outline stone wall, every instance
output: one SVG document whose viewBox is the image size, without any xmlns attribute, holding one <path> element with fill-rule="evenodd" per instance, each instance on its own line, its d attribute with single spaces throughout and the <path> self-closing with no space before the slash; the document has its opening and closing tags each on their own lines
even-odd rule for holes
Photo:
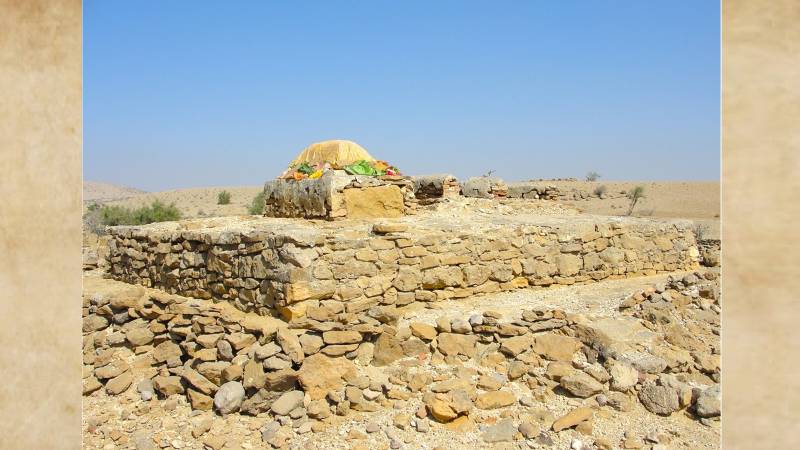
<svg viewBox="0 0 800 450">
<path fill-rule="evenodd" d="M 449 228 L 445 224 L 393 221 L 377 224 L 352 221 L 316 224 L 305 221 L 266 218 L 245 222 L 234 227 L 200 228 L 202 224 L 175 222 L 147 226 L 110 228 L 109 252 L 110 272 L 113 278 L 191 297 L 224 300 L 242 310 L 270 314 L 277 310 L 289 320 L 304 316 L 310 307 L 326 307 L 334 311 L 359 312 L 376 305 L 404 305 L 534 286 L 581 283 L 613 278 L 696 268 L 700 255 L 689 223 L 589 217 L 546 221 L 536 224 L 522 222 L 471 224 L 467 227 Z"/>
<path fill-rule="evenodd" d="M 264 185 L 265 203 L 264 215 L 270 217 L 318 219 L 365 218 L 399 217 L 406 214 L 413 214 L 417 204 L 413 192 L 413 182 L 408 177 L 394 176 L 373 177 L 348 175 L 342 171 L 329 171 L 317 179 L 290 180 L 278 179 L 269 181 Z"/>
<path fill-rule="evenodd" d="M 523 310 L 516 318 L 488 310 L 466 316 L 441 315 L 432 323 L 401 320 L 401 311 L 393 305 L 377 306 L 359 314 L 340 312 L 288 326 L 280 321 L 234 310 L 229 305 L 171 295 L 134 286 L 83 295 L 83 395 L 105 388 L 108 395 L 121 395 L 134 385 L 144 401 L 184 394 L 194 410 L 214 410 L 223 415 L 238 412 L 251 415 L 290 416 L 311 427 L 309 419 L 325 421 L 334 415 L 347 415 L 351 410 L 369 412 L 388 405 L 383 400 L 422 397 L 425 415 L 439 422 L 450 422 L 471 414 L 472 409 L 489 410 L 516 404 L 518 399 L 511 389 L 501 389 L 506 382 L 523 382 L 534 388 L 560 389 L 564 392 L 627 412 L 636 393 L 646 410 L 665 416 L 692 406 L 696 415 L 703 418 L 719 416 L 719 401 L 701 401 L 703 392 L 696 386 L 720 383 L 719 343 L 711 338 L 719 334 L 719 291 L 715 275 L 697 273 L 634 293 L 619 306 L 632 314 L 624 318 L 593 320 L 559 310 Z M 459 365 L 470 359 L 505 375 L 500 377 L 448 377 L 435 380 L 428 374 L 404 372 L 385 381 L 359 377 L 353 360 L 359 365 L 387 366 L 402 359 Z M 638 347 L 643 343 L 664 342 L 654 332 L 666 333 L 666 341 L 675 345 L 649 345 L 647 352 Z M 672 314 L 682 317 L 682 321 L 665 321 Z M 578 352 L 586 356 L 576 363 L 573 359 Z M 553 431 L 565 429 L 556 422 Z M 467 390 L 459 398 L 454 391 Z"/>
</svg>

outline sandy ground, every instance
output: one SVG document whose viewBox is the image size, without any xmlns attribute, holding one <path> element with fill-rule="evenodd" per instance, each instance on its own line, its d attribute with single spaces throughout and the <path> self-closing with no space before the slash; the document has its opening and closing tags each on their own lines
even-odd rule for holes
<svg viewBox="0 0 800 450">
<path fill-rule="evenodd" d="M 155 199 L 167 204 L 174 203 L 186 218 L 217 216 L 242 215 L 246 214 L 253 199 L 264 187 L 259 186 L 231 187 L 222 187 L 193 188 L 149 193 L 144 193 L 130 198 L 107 202 L 113 205 L 121 205 L 133 208 L 150 204 Z M 224 205 L 217 205 L 218 194 L 224 190 L 231 194 L 230 204 Z"/>
<path fill-rule="evenodd" d="M 708 182 L 600 181 L 596 182 L 573 181 L 546 181 L 542 183 L 553 184 L 565 191 L 579 190 L 590 193 L 600 186 L 606 186 L 610 198 L 605 199 L 593 198 L 582 200 L 573 200 L 565 202 L 587 213 L 606 215 L 625 215 L 629 201 L 621 192 L 642 185 L 645 189 L 645 198 L 640 201 L 634 212 L 633 216 L 693 219 L 719 227 L 720 203 L 720 185 L 718 181 Z M 192 188 L 159 192 L 134 194 L 128 198 L 111 201 L 108 203 L 134 207 L 148 204 L 154 200 L 175 204 L 187 218 L 198 217 L 247 214 L 247 209 L 253 199 L 261 190 L 262 186 L 230 186 L 228 187 L 214 187 Z M 223 189 L 231 193 L 231 205 L 217 205 L 217 196 Z"/>
<path fill-rule="evenodd" d="M 720 239 L 720 183 L 716 181 L 700 182 L 693 181 L 679 182 L 629 181 L 601 181 L 596 182 L 576 181 L 552 181 L 546 183 L 554 185 L 564 191 L 578 190 L 591 193 L 601 186 L 605 186 L 609 199 L 592 198 L 564 202 L 575 207 L 585 213 L 605 215 L 626 215 L 630 200 L 621 192 L 627 192 L 639 185 L 645 188 L 645 198 L 639 201 L 632 215 L 643 217 L 682 218 L 691 219 L 707 227 L 707 238 Z"/>
<path fill-rule="evenodd" d="M 84 181 L 83 186 L 83 199 L 84 203 L 88 202 L 105 201 L 128 198 L 140 195 L 145 193 L 145 191 L 133 188 L 117 185 L 110 183 L 91 181 Z"/>
</svg>

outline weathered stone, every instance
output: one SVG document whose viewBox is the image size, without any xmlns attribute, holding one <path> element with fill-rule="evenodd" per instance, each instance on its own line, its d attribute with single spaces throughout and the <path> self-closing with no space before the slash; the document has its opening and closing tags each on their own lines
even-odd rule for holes
<svg viewBox="0 0 800 450">
<path fill-rule="evenodd" d="M 192 389 L 187 389 L 187 396 L 191 405 L 192 409 L 197 410 L 210 411 L 213 407 L 213 398 L 209 396 L 199 392 Z"/>
<path fill-rule="evenodd" d="M 109 380 L 105 385 L 107 393 L 111 395 L 116 395 L 121 393 L 128 389 L 131 384 L 133 380 L 132 375 L 130 371 L 127 371 Z"/>
<path fill-rule="evenodd" d="M 263 360 L 275 355 L 281 351 L 281 347 L 273 342 L 267 342 L 265 345 L 259 346 L 255 349 L 254 357 L 258 360 Z M 306 334 L 303 335 L 306 336 Z"/>
<path fill-rule="evenodd" d="M 582 267 L 582 261 L 580 257 L 575 255 L 569 254 L 561 254 L 556 257 L 556 264 L 559 274 L 566 277 L 571 276 L 578 274 Z"/>
<path fill-rule="evenodd" d="M 479 395 L 475 401 L 475 407 L 482 409 L 494 409 L 512 405 L 517 401 L 516 397 L 512 392 L 499 390 L 499 391 L 487 392 Z"/>
<path fill-rule="evenodd" d="M 402 348 L 401 343 L 396 337 L 387 333 L 382 333 L 378 338 L 375 343 L 373 354 L 372 364 L 376 366 L 383 366 L 388 365 L 404 356 L 404 352 Z"/>
<path fill-rule="evenodd" d="M 279 344 L 285 354 L 296 364 L 301 364 L 305 356 L 302 347 L 296 334 L 287 328 L 282 328 L 277 331 L 276 338 L 277 343 Z"/>
<path fill-rule="evenodd" d="M 303 350 L 303 351 L 306 356 L 314 354 L 318 352 L 322 348 L 323 344 L 323 339 L 319 336 L 308 333 L 305 333 L 299 337 L 299 341 Z"/>
<path fill-rule="evenodd" d="M 374 234 L 379 234 L 398 233 L 403 232 L 408 230 L 408 225 L 400 223 L 392 223 L 387 222 L 383 223 L 378 223 L 374 224 L 372 229 Z"/>
<path fill-rule="evenodd" d="M 146 345 L 152 342 L 154 337 L 154 333 L 147 328 L 141 327 L 143 328 L 134 328 L 128 331 L 125 336 L 127 340 L 131 345 L 135 346 L 139 346 Z"/>
<path fill-rule="evenodd" d="M 379 186 L 366 188 L 352 188 L 343 190 L 344 201 L 347 211 L 347 217 L 351 219 L 388 218 L 401 217 L 404 213 L 405 209 L 402 192 L 398 186 L 390 185 Z"/>
<path fill-rule="evenodd" d="M 455 419 L 458 415 L 448 402 L 444 399 L 439 398 L 435 396 L 430 396 L 425 400 L 425 404 L 429 412 L 434 419 L 440 422 L 449 422 Z"/>
<path fill-rule="evenodd" d="M 162 396 L 166 397 L 184 392 L 184 388 L 181 382 L 181 377 L 175 376 L 157 376 L 153 378 L 153 385 L 155 388 Z"/>
<path fill-rule="evenodd" d="M 449 333 L 442 333 L 438 335 L 437 340 L 438 350 L 445 355 L 455 356 L 460 354 L 468 357 L 472 357 L 476 354 L 476 349 L 475 345 L 477 341 L 477 336 L 473 335 L 469 335 Z"/>
<path fill-rule="evenodd" d="M 346 344 L 359 343 L 362 341 L 362 337 L 360 333 L 356 331 L 328 331 L 323 333 L 323 341 L 327 344 Z"/>
<path fill-rule="evenodd" d="M 356 370 L 352 362 L 344 358 L 330 358 L 320 353 L 307 357 L 297 374 L 299 383 L 313 400 L 324 398 L 327 392 L 341 389 L 343 385 L 343 379 L 346 377 L 350 378 L 355 376 Z"/>
<path fill-rule="evenodd" d="M 185 366 L 182 374 L 184 379 L 202 393 L 207 395 L 211 395 L 217 390 L 217 386 L 195 370 Z"/>
<path fill-rule="evenodd" d="M 429 341 L 433 340 L 437 335 L 436 329 L 432 326 L 428 324 L 417 322 L 413 322 L 409 325 L 412 335 L 424 340 Z"/>
<path fill-rule="evenodd" d="M 462 285 L 464 276 L 460 268 L 455 266 L 448 266 L 446 267 L 439 267 L 427 270 L 423 274 L 422 287 L 426 289 L 442 289 L 449 286 L 458 286 Z"/>
<path fill-rule="evenodd" d="M 156 346 L 153 352 L 153 356 L 156 362 L 162 363 L 170 359 L 179 358 L 183 353 L 181 349 L 178 345 L 171 341 L 164 341 Z"/>
<path fill-rule="evenodd" d="M 263 368 L 271 371 L 276 370 L 288 369 L 292 367 L 292 362 L 280 355 L 268 358 L 262 362 Z"/>
<path fill-rule="evenodd" d="M 264 370 L 264 366 L 260 363 L 254 360 L 250 360 L 243 366 L 242 382 L 244 389 L 252 388 L 259 389 L 263 388 L 266 380 L 266 376 Z"/>
<path fill-rule="evenodd" d="M 288 415 L 293 410 L 303 404 L 304 392 L 302 391 L 290 391 L 283 394 L 276 400 L 272 404 L 270 408 L 275 414 L 283 416 Z"/>
<path fill-rule="evenodd" d="M 609 373 L 611 377 L 611 382 L 610 389 L 618 391 L 627 391 L 638 383 L 638 371 L 630 365 L 620 361 L 616 361 L 609 366 Z"/>
<path fill-rule="evenodd" d="M 589 397 L 604 390 L 604 386 L 596 380 L 584 372 L 576 370 L 560 379 L 560 386 L 572 394 L 578 397 L 585 398 Z"/>
<path fill-rule="evenodd" d="M 452 332 L 456 333 L 465 334 L 469 334 L 473 332 L 472 327 L 470 323 L 462 318 L 455 318 L 451 320 L 450 325 Z"/>
<path fill-rule="evenodd" d="M 231 366 L 230 362 L 220 361 L 215 362 L 204 362 L 197 365 L 196 370 L 204 377 L 213 383 L 218 386 L 221 384 L 222 374 L 225 369 Z"/>
<path fill-rule="evenodd" d="M 721 392 L 719 384 L 704 390 L 698 397 L 695 406 L 695 411 L 699 417 L 707 418 L 720 416 L 721 412 Z"/>
<path fill-rule="evenodd" d="M 539 436 L 541 431 L 541 427 L 539 423 L 532 421 L 528 421 L 526 422 L 522 422 L 518 427 L 518 431 L 522 434 L 524 438 L 529 439 L 533 439 Z"/>
<path fill-rule="evenodd" d="M 241 383 L 235 381 L 231 381 L 221 385 L 214 397 L 214 406 L 222 415 L 226 415 L 238 411 L 241 406 L 245 396 L 245 391 Z"/>
<path fill-rule="evenodd" d="M 534 340 L 533 336 L 529 334 L 513 337 L 504 339 L 501 342 L 500 352 L 510 356 L 515 357 L 531 348 L 533 344 Z"/>
<path fill-rule="evenodd" d="M 652 383 L 645 383 L 639 393 L 639 399 L 643 406 L 649 411 L 655 414 L 662 415 L 669 415 L 676 411 L 680 408 L 678 395 L 677 391 L 673 388 Z"/>
<path fill-rule="evenodd" d="M 512 442 L 518 430 L 514 424 L 512 419 L 508 418 L 502 420 L 495 425 L 487 427 L 482 436 L 483 441 L 488 443 L 505 442 Z"/>
<path fill-rule="evenodd" d="M 571 428 L 589 419 L 593 416 L 593 409 L 586 407 L 580 407 L 575 409 L 574 409 L 563 416 L 554 421 L 552 427 L 553 431 L 558 432 L 568 428 Z"/>
<path fill-rule="evenodd" d="M 228 336 L 227 340 L 236 351 L 238 351 L 255 343 L 257 339 L 252 334 L 244 333 L 238 333 L 233 333 Z"/>
<path fill-rule="evenodd" d="M 571 360 L 575 352 L 579 350 L 582 346 L 581 342 L 574 338 L 567 336 L 549 333 L 536 335 L 534 340 L 533 349 L 536 353 L 549 360 L 562 361 L 567 361 Z"/>
<path fill-rule="evenodd" d="M 264 386 L 268 391 L 281 392 L 294 389 L 297 383 L 298 373 L 292 369 L 283 369 L 281 370 L 272 371 L 266 373 Z"/>
</svg>

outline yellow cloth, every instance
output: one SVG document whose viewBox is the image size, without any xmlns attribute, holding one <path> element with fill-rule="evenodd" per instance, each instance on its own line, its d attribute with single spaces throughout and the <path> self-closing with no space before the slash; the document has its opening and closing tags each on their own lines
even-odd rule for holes
<svg viewBox="0 0 800 450">
<path fill-rule="evenodd" d="M 289 165 L 292 166 L 306 162 L 312 165 L 319 163 L 328 162 L 335 168 L 341 168 L 360 160 L 364 160 L 372 162 L 376 160 L 362 147 L 354 142 L 346 140 L 331 140 L 312 144 L 302 151 Z"/>
</svg>

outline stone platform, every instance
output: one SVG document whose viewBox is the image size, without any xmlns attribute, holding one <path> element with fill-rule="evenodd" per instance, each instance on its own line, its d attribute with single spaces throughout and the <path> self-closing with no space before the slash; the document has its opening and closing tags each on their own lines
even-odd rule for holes
<svg viewBox="0 0 800 450">
<path fill-rule="evenodd" d="M 343 220 L 336 221 L 246 217 L 193 220 L 139 226 L 110 228 L 110 273 L 113 278 L 187 296 L 228 301 L 241 310 L 267 315 L 279 312 L 287 321 L 313 314 L 323 306 L 326 311 L 356 313 L 379 304 L 401 306 L 416 302 L 430 302 L 535 286 L 579 283 L 697 268 L 699 253 L 690 222 L 583 215 L 561 216 L 434 213 L 376 221 Z"/>
</svg>

